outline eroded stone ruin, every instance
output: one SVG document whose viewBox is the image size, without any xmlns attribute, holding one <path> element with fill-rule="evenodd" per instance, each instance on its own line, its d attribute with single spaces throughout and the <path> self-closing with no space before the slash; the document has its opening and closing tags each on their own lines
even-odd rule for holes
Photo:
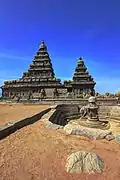
<svg viewBox="0 0 120 180">
<path fill-rule="evenodd" d="M 54 72 L 47 48 L 44 42 L 43 40 L 33 60 L 33 64 L 31 64 L 28 70 L 28 72 L 24 72 L 22 77 L 19 80 L 5 81 L 3 86 L 1 87 L 2 89 L 2 94 L 3 98 L 19 101 L 37 101 L 51 99 L 55 99 L 59 98 L 63 100 L 67 98 L 72 99 L 77 99 L 85 97 L 89 97 L 93 92 L 94 94 L 94 87 L 96 83 L 94 81 L 92 77 L 88 72 L 86 67 L 82 59 L 83 58 L 79 58 L 72 80 L 66 81 L 62 84 L 60 79 L 56 78 Z"/>
</svg>

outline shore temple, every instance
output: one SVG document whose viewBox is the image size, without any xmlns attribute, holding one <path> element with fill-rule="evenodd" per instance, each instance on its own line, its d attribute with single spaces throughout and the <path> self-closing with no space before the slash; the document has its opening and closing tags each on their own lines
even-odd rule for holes
<svg viewBox="0 0 120 180">
<path fill-rule="evenodd" d="M 94 87 L 96 83 L 94 81 L 92 77 L 87 70 L 87 69 L 81 57 L 78 60 L 72 80 L 68 80 L 67 82 L 66 79 L 62 85 L 61 80 L 62 79 L 56 78 L 53 67 L 52 68 L 52 63 L 47 50 L 47 46 L 45 45 L 44 41 L 42 41 L 38 50 L 35 56 L 34 57 L 33 62 L 30 66 L 27 72 L 24 72 L 22 77 L 18 80 L 5 81 L 3 86 L 1 87 L 2 89 L 2 94 L 3 98 L 10 99 L 18 99 L 16 100 L 27 99 L 25 100 L 35 99 L 40 100 L 38 99 L 57 98 L 59 97 L 64 98 L 81 98 L 84 96 L 88 96 L 92 93 L 94 93 Z"/>
</svg>

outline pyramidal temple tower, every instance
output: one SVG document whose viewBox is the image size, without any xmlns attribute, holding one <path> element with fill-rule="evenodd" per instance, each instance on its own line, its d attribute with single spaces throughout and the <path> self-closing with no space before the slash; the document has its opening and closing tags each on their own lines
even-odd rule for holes
<svg viewBox="0 0 120 180">
<path fill-rule="evenodd" d="M 66 86 L 69 93 L 70 92 L 76 96 L 76 97 L 91 96 L 89 95 L 94 94 L 94 87 L 96 83 L 94 81 L 91 75 L 90 76 L 84 63 L 84 62 L 81 57 L 80 57 L 77 63 L 77 68 L 76 66 L 75 71 L 73 77 L 71 81 L 70 80 L 68 81 L 64 81 L 65 88 Z"/>
<path fill-rule="evenodd" d="M 21 78 L 24 79 L 33 80 L 33 82 L 36 81 L 40 83 L 38 84 L 42 87 L 51 86 L 49 87 L 59 86 L 61 85 L 60 81 L 61 81 L 60 79 L 56 79 L 55 76 L 51 61 L 49 55 L 47 51 L 47 48 L 43 40 L 38 51 L 37 50 L 37 54 L 34 57 L 33 64 L 30 65 L 30 68 L 29 68 L 27 73 L 24 73 L 23 77 Z"/>
<path fill-rule="evenodd" d="M 59 102 L 61 102 L 67 98 L 72 98 L 74 101 L 74 98 L 80 98 L 87 97 L 92 93 L 94 92 L 94 88 L 95 84 L 92 77 L 89 74 L 85 65 L 82 59 L 83 58 L 79 58 L 73 77 L 73 79 L 68 81 L 64 81 L 64 84 L 62 84 L 60 79 L 55 77 L 54 70 L 52 66 L 51 60 L 45 44 L 44 41 L 42 41 L 38 50 L 35 56 L 34 57 L 33 62 L 30 66 L 27 72 L 24 72 L 22 77 L 21 78 L 17 80 L 5 81 L 3 86 L 1 86 L 2 90 L 2 94 L 3 98 L 20 101 L 22 102 L 26 101 L 33 102 L 37 100 L 43 100 L 47 102 L 52 102 L 54 98 L 59 98 Z"/>
<path fill-rule="evenodd" d="M 74 76 L 73 74 L 73 79 L 71 83 L 72 87 L 74 90 L 75 94 L 79 94 L 83 93 L 85 94 L 89 94 L 93 93 L 93 90 L 96 83 L 94 81 L 91 75 L 88 73 L 87 68 L 84 63 L 84 62 L 81 57 L 80 57 L 77 63 L 77 67 L 75 69 Z"/>
<path fill-rule="evenodd" d="M 33 60 L 33 64 L 31 64 L 28 70 L 28 72 L 24 72 L 22 78 L 18 79 L 20 80 L 16 80 L 8 81 L 4 82 L 4 86 L 2 86 L 2 93 L 3 97 L 8 97 L 6 98 L 14 99 L 15 97 L 23 99 L 38 98 L 39 98 L 41 95 L 44 99 L 47 95 L 48 97 L 53 95 L 53 89 L 56 88 L 60 88 L 63 86 L 60 79 L 55 78 L 55 76 L 51 61 L 49 55 L 47 51 L 47 48 L 44 42 L 45 41 L 42 41 L 38 50 Z"/>
</svg>

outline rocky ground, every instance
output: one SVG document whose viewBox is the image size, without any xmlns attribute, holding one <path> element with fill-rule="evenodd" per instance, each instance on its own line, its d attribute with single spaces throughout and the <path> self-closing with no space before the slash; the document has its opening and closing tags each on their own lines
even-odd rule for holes
<svg viewBox="0 0 120 180">
<path fill-rule="evenodd" d="M 2 104 L 1 102 L 0 107 L 0 126 L 1 126 L 10 121 L 12 121 L 24 118 L 30 116 L 31 116 L 37 113 L 43 109 L 45 109 L 49 107 L 49 105 L 32 105 L 16 104 Z"/>
<path fill-rule="evenodd" d="M 103 140 L 91 140 L 87 138 L 72 135 L 68 135 L 61 129 L 55 130 L 51 129 L 47 129 L 44 125 L 42 121 L 38 121 L 33 124 L 23 128 L 17 131 L 6 138 L 0 141 L 0 180 L 60 180 L 81 180 L 79 179 L 86 180 L 120 180 L 120 144 L 115 141 L 116 140 L 111 141 Z M 72 153 L 81 150 L 90 151 L 94 152 L 102 159 L 103 165 L 103 172 L 94 174 L 70 174 L 65 171 L 65 166 L 67 157 Z M 34 110 L 32 111 L 37 111 L 39 109 L 38 106 L 35 108 L 30 108 Z M 21 108 L 20 112 L 18 109 L 19 116 L 23 112 Z M 30 107 L 28 105 L 27 112 Z M 6 117 L 7 120 L 7 114 Z"/>
</svg>

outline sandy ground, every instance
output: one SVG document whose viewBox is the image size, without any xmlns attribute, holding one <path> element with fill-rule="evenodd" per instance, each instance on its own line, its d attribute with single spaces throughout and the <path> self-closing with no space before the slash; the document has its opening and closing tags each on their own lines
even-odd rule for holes
<svg viewBox="0 0 120 180">
<path fill-rule="evenodd" d="M 67 136 L 63 130 L 52 130 L 45 128 L 43 122 L 39 121 L 38 122 L 23 128 L 17 131 L 6 138 L 0 141 L 0 180 L 62 180 L 120 180 L 120 144 L 118 144 L 114 141 L 109 142 L 105 140 L 89 140 L 88 138 L 76 136 L 68 135 Z M 103 172 L 95 174 L 70 174 L 65 171 L 65 166 L 66 160 L 68 155 L 79 150 L 83 150 L 92 151 L 96 153 L 102 159 L 103 163 Z M 7 122 L 29 116 L 33 115 L 41 110 L 50 107 L 47 105 L 28 105 L 16 104 L 12 105 L 4 104 L 0 104 L 0 126 Z M 120 133 L 120 125 L 116 123 L 112 122 L 111 125 L 112 125 L 111 130 L 117 133 Z"/>
<path fill-rule="evenodd" d="M 34 115 L 35 114 L 42 110 L 43 109 L 45 109 L 49 107 L 49 105 L 32 105 L 16 104 L 0 104 L 0 126 L 5 124 L 6 123 L 10 121 L 19 120 L 19 119 Z"/>
<path fill-rule="evenodd" d="M 120 145 L 113 141 L 109 142 L 105 140 L 90 140 L 87 138 L 77 136 L 67 135 L 61 130 L 53 130 L 45 128 L 41 121 L 38 122 L 23 128 L 17 131 L 6 138 L 0 141 L 0 180 L 120 180 Z M 66 160 L 68 155 L 79 150 L 86 150 L 95 152 L 102 159 L 103 163 L 103 172 L 96 174 L 70 174 L 65 171 L 65 166 Z"/>
</svg>

